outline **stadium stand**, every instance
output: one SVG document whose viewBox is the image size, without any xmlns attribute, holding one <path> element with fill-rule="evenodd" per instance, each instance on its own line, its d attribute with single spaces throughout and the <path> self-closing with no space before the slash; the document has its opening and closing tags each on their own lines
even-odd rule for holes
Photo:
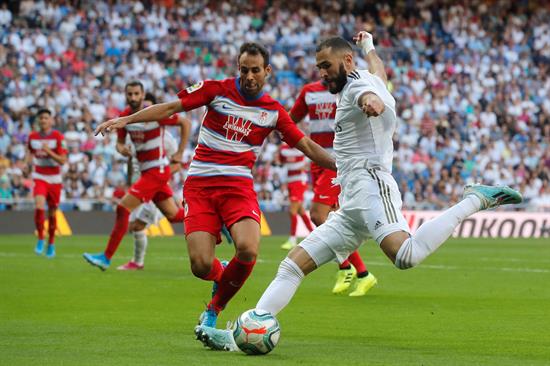
<svg viewBox="0 0 550 366">
<path fill-rule="evenodd" d="M 223 2 L 182 0 L 153 2 L 123 1 L 108 2 L 28 1 L 3 3 L 0 7 L 0 141 L 0 210 L 30 208 L 31 189 L 30 168 L 25 159 L 25 141 L 32 128 L 34 112 L 42 105 L 55 112 L 56 128 L 64 132 L 69 150 L 69 161 L 64 168 L 63 209 L 109 209 L 113 192 L 126 178 L 125 159 L 114 150 L 114 138 L 96 138 L 92 132 L 97 123 L 116 116 L 125 106 L 124 83 L 137 77 L 161 101 L 173 100 L 180 89 L 203 79 L 218 79 L 235 75 L 235 61 L 239 45 L 248 39 L 264 43 L 271 49 L 274 72 L 266 89 L 289 109 L 302 84 L 317 78 L 314 54 L 315 42 L 328 34 L 341 34 L 349 40 L 358 29 L 373 32 L 378 51 L 388 66 L 389 86 L 397 100 L 400 129 L 395 145 L 394 175 L 400 185 L 405 209 L 440 209 L 459 199 L 464 183 L 482 181 L 487 184 L 507 184 L 520 190 L 526 199 L 525 210 L 550 211 L 550 3 L 545 1 L 514 2 L 468 1 L 458 4 L 448 1 L 396 2 L 391 6 L 372 1 L 268 1 L 264 0 Z M 256 187 L 263 210 L 281 210 L 288 204 L 283 171 L 276 157 L 278 136 L 270 136 L 256 169 Z M 191 113 L 193 133 L 185 159 L 190 160 L 200 122 L 201 111 Z M 186 171 L 174 176 L 173 187 L 180 187 Z"/>
</svg>

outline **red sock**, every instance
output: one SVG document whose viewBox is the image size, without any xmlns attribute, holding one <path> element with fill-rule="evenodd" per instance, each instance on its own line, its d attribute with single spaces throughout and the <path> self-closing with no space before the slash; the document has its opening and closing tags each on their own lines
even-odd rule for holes
<svg viewBox="0 0 550 366">
<path fill-rule="evenodd" d="M 297 216 L 296 214 L 292 215 L 291 213 L 291 221 L 290 232 L 290 236 L 294 236 L 296 235 L 297 225 Z"/>
<path fill-rule="evenodd" d="M 249 262 L 242 261 L 235 257 L 234 257 L 225 269 L 220 279 L 218 290 L 209 305 L 209 308 L 211 304 L 216 312 L 220 312 L 243 285 L 246 280 L 249 276 L 255 264 L 255 261 Z"/>
<path fill-rule="evenodd" d="M 307 228 L 311 233 L 314 229 L 313 225 L 309 217 L 304 213 L 301 217 Z"/>
<path fill-rule="evenodd" d="M 49 244 L 53 244 L 55 240 L 55 236 L 57 225 L 57 219 L 55 214 L 54 212 L 53 216 L 49 216 L 49 223 L 48 230 L 49 238 L 48 242 Z"/>
<path fill-rule="evenodd" d="M 358 274 L 360 274 L 368 271 L 358 251 L 354 251 L 348 258 L 349 262 L 354 266 L 357 271 Z"/>
<path fill-rule="evenodd" d="M 172 223 L 179 223 L 184 221 L 184 216 L 185 216 L 183 207 L 181 208 L 173 218 L 168 220 Z"/>
<path fill-rule="evenodd" d="M 348 269 L 351 265 L 349 260 L 347 258 L 345 261 L 340 264 L 339 269 Z"/>
<path fill-rule="evenodd" d="M 44 223 L 45 219 L 44 214 L 44 210 L 42 209 L 35 209 L 34 219 L 38 237 L 39 241 L 44 239 Z"/>
<path fill-rule="evenodd" d="M 124 207 L 120 205 L 117 205 L 116 212 L 116 219 L 115 224 L 111 233 L 109 241 L 106 249 L 104 255 L 109 259 L 111 259 L 118 247 L 123 237 L 126 233 L 128 229 L 130 212 Z"/>
<path fill-rule="evenodd" d="M 219 282 L 224 271 L 224 269 L 221 263 L 218 258 L 214 258 L 214 259 L 211 266 L 211 271 L 204 277 L 202 278 L 205 280 Z"/>
</svg>

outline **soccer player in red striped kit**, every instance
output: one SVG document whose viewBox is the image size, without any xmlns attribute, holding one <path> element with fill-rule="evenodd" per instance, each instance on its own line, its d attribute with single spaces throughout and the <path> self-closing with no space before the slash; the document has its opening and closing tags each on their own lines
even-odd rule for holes
<svg viewBox="0 0 550 366">
<path fill-rule="evenodd" d="M 197 147 L 184 186 L 184 196 L 186 209 L 185 230 L 192 272 L 195 276 L 215 283 L 212 300 L 200 317 L 200 324 L 214 328 L 219 313 L 242 286 L 250 274 L 255 264 L 260 242 L 260 210 L 253 184 L 252 170 L 264 141 L 273 130 L 280 132 L 284 141 L 324 167 L 335 169 L 334 159 L 321 147 L 303 134 L 296 126 L 280 103 L 261 91 L 271 70 L 268 50 L 256 43 L 246 43 L 241 46 L 238 58 L 239 77 L 216 81 L 206 81 L 200 82 L 179 92 L 179 100 L 172 102 L 154 105 L 130 116 L 111 120 L 99 125 L 95 133 L 105 133 L 114 128 L 118 129 L 134 123 L 158 120 L 182 111 L 189 111 L 203 106 L 207 107 L 199 135 Z M 215 255 L 216 244 L 220 242 L 220 230 L 223 223 L 228 227 L 234 242 L 235 254 L 225 269 Z"/>
<path fill-rule="evenodd" d="M 129 134 L 136 151 L 136 155 L 141 173 L 140 178 L 133 184 L 117 206 L 115 223 L 106 248 L 104 252 L 96 254 L 84 253 L 83 256 L 86 261 L 104 271 L 110 266 L 111 259 L 128 229 L 130 212 L 137 208 L 144 202 L 153 201 L 158 208 L 170 222 L 182 222 L 184 218 L 183 208 L 177 207 L 169 182 L 171 175 L 169 164 L 170 160 L 181 159 L 185 145 L 185 139 L 180 137 L 180 144 L 177 151 L 170 159 L 166 155 L 166 150 L 164 144 L 164 126 L 171 125 L 180 125 L 180 134 L 184 134 L 186 120 L 174 113 L 150 123 L 143 123 L 131 125 L 117 131 L 117 143 L 116 148 L 119 153 L 127 157 L 132 157 L 132 147 L 125 144 L 126 135 Z M 126 100 L 129 106 L 121 113 L 121 117 L 130 115 L 142 109 L 145 95 L 143 85 L 138 81 L 133 81 L 125 85 Z"/>
<path fill-rule="evenodd" d="M 67 151 L 65 146 L 64 137 L 60 132 L 52 128 L 54 123 L 53 117 L 51 113 L 48 109 L 40 109 L 36 115 L 39 131 L 34 131 L 30 133 L 28 140 L 28 159 L 32 158 L 33 169 L 32 176 L 34 184 L 33 194 L 35 203 L 35 213 L 34 217 L 38 239 L 35 249 L 36 255 L 42 255 L 44 248 L 45 205 L 47 202 L 48 208 L 48 245 L 46 251 L 46 257 L 51 258 L 55 257 L 55 232 L 57 227 L 56 216 L 56 212 L 59 204 L 62 185 L 61 166 L 67 162 Z"/>
<path fill-rule="evenodd" d="M 304 194 L 308 187 L 307 176 L 305 170 L 307 163 L 304 154 L 300 151 L 285 144 L 282 144 L 279 150 L 279 158 L 282 166 L 286 168 L 286 182 L 290 204 L 289 208 L 290 224 L 290 235 L 287 241 L 280 247 L 286 250 L 291 249 L 295 246 L 297 240 L 296 235 L 298 219 L 299 214 L 310 233 L 314 227 L 303 206 L 303 202 Z"/>
</svg>

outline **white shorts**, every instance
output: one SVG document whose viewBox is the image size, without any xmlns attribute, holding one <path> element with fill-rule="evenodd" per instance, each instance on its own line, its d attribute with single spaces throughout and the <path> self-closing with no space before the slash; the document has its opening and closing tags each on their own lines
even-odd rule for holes
<svg viewBox="0 0 550 366">
<path fill-rule="evenodd" d="M 380 244 L 387 235 L 400 231 L 410 232 L 407 222 L 401 212 L 402 203 L 397 184 L 391 174 L 378 170 L 362 168 L 355 170 L 338 179 L 342 188 L 339 198 L 340 207 L 337 211 L 330 213 L 326 222 L 318 227 L 303 241 L 299 244 L 312 258 L 318 266 L 335 259 L 341 263 L 353 252 L 370 236 Z"/>
<path fill-rule="evenodd" d="M 150 201 L 141 204 L 138 208 L 131 212 L 130 217 L 130 221 L 140 220 L 148 225 L 156 224 L 162 218 L 162 214 L 160 211 L 152 201 Z"/>
</svg>

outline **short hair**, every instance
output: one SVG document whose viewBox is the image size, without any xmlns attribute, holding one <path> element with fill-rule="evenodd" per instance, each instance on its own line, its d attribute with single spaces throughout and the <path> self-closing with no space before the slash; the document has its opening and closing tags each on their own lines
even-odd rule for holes
<svg viewBox="0 0 550 366">
<path fill-rule="evenodd" d="M 38 117 L 43 114 L 44 114 L 44 113 L 49 115 L 52 116 L 52 114 L 50 110 L 46 108 L 41 108 L 37 111 L 36 116 L 37 117 Z"/>
<path fill-rule="evenodd" d="M 150 101 L 154 104 L 157 104 L 155 95 L 151 94 L 153 93 L 148 92 L 144 94 L 146 95 L 145 96 L 144 99 Z"/>
<path fill-rule="evenodd" d="M 350 43 L 341 37 L 335 36 L 337 37 L 332 37 L 321 41 L 318 45 L 315 52 L 319 52 L 326 48 L 330 48 L 334 51 L 346 51 L 353 52 L 353 49 Z"/>
<path fill-rule="evenodd" d="M 269 64 L 269 59 L 270 57 L 269 52 L 265 47 L 258 43 L 252 42 L 246 42 L 240 47 L 239 56 L 239 60 L 242 55 L 242 54 L 247 53 L 251 55 L 260 55 L 263 57 L 264 61 L 264 67 L 267 67 Z"/>
<path fill-rule="evenodd" d="M 136 80 L 133 80 L 129 82 L 125 85 L 125 91 L 129 88 L 127 87 L 132 87 L 139 86 L 142 92 L 143 90 L 144 92 L 144 87 L 142 83 L 140 81 Z"/>
</svg>

